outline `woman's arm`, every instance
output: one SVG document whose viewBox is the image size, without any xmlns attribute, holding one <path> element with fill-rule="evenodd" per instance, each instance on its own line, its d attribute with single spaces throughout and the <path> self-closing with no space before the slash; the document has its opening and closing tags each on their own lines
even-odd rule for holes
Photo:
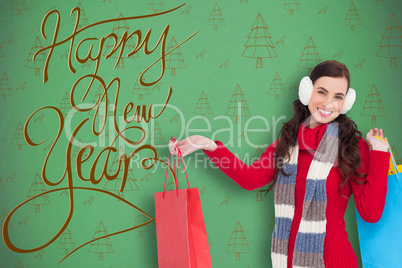
<svg viewBox="0 0 402 268">
<path fill-rule="evenodd" d="M 375 149 L 371 150 L 365 140 L 362 137 L 359 142 L 360 153 L 362 161 L 357 171 L 360 173 L 367 173 L 366 178 L 354 177 L 359 181 L 366 181 L 366 184 L 357 184 L 354 180 L 350 180 L 352 190 L 357 211 L 364 220 L 371 223 L 377 222 L 381 217 L 385 204 L 387 189 L 387 182 L 390 159 L 390 152 Z"/>
<path fill-rule="evenodd" d="M 275 171 L 275 165 L 274 154 L 276 149 L 277 141 L 270 145 L 261 156 L 260 159 L 254 162 L 249 167 L 226 148 L 221 141 L 213 141 L 217 145 L 203 149 L 204 152 L 218 168 L 243 188 L 247 190 L 253 190 L 269 184 L 273 179 Z"/>
</svg>

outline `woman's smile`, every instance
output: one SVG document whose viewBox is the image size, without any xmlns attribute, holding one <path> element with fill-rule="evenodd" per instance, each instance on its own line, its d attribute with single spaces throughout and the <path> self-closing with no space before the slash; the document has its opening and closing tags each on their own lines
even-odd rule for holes
<svg viewBox="0 0 402 268">
<path fill-rule="evenodd" d="M 318 111 L 322 117 L 329 117 L 332 113 L 332 111 L 326 110 L 321 108 L 317 108 Z"/>
</svg>

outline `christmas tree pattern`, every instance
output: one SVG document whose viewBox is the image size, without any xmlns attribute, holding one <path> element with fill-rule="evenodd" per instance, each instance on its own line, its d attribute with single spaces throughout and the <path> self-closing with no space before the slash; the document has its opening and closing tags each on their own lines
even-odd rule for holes
<svg viewBox="0 0 402 268">
<path fill-rule="evenodd" d="M 344 23 L 346 25 L 352 26 L 351 27 L 351 31 L 354 31 L 354 26 L 358 25 L 362 25 L 361 24 L 360 20 L 359 15 L 355 6 L 352 1 L 352 3 L 346 15 L 346 17 Z"/>
<path fill-rule="evenodd" d="M 256 192 L 256 201 L 263 201 L 263 190 L 255 190 Z"/>
<path fill-rule="evenodd" d="M 139 190 L 139 189 L 136 183 L 137 180 L 132 173 L 133 171 L 132 167 L 128 167 L 128 171 L 127 176 L 126 183 L 124 187 L 123 191 L 119 191 L 121 186 L 124 167 L 123 161 L 121 161 L 118 177 L 115 179 L 110 181 L 108 180 L 103 188 L 104 189 L 109 190 L 115 192 L 119 197 L 124 198 L 124 192 L 131 191 L 135 191 Z M 120 147 L 118 153 L 115 157 L 109 170 L 115 174 L 119 165 L 119 161 L 120 155 L 125 154 L 124 148 Z M 119 201 L 121 200 L 115 199 Z"/>
<path fill-rule="evenodd" d="M 112 245 L 108 236 L 105 238 L 99 239 L 91 243 L 91 245 L 88 251 L 90 252 L 99 254 L 98 260 L 104 260 L 103 255 L 105 253 L 113 253 Z M 101 220 L 97 228 L 93 237 L 92 238 L 94 239 L 107 235 L 107 231 L 105 227 L 102 222 Z"/>
<path fill-rule="evenodd" d="M 46 191 L 44 184 L 38 172 L 36 175 L 29 189 L 29 193 L 28 193 L 27 197 L 30 198 Z M 40 212 L 40 206 L 43 205 L 48 205 L 50 204 L 49 197 L 46 193 L 28 202 L 28 204 L 35 205 L 35 212 Z"/>
<path fill-rule="evenodd" d="M 143 100 L 143 95 L 150 95 L 149 88 L 141 85 L 138 79 L 137 80 L 136 78 L 134 87 L 132 93 L 132 94 L 138 96 L 139 98 L 139 100 Z M 143 79 L 144 81 L 146 80 L 144 79 Z M 139 78 L 139 75 L 138 76 Z"/>
<path fill-rule="evenodd" d="M 9 81 L 9 79 L 5 72 L 4 72 L 1 78 L 0 85 L 0 95 L 2 95 L 3 100 L 6 100 L 6 96 L 9 95 L 13 95 L 14 93 L 12 91 L 11 85 Z"/>
<path fill-rule="evenodd" d="M 293 9 L 294 10 L 301 10 L 299 1 L 297 0 L 286 0 L 284 4 L 283 9 L 288 10 L 290 10 L 290 15 L 294 15 Z"/>
<path fill-rule="evenodd" d="M 78 6 L 80 9 L 79 21 L 78 26 L 78 30 L 85 26 L 89 25 L 85 10 L 84 9 L 81 3 L 81 1 L 78 5 Z M 77 18 L 77 12 L 74 12 L 72 17 L 72 21 L 71 24 L 74 25 L 75 25 Z"/>
<path fill-rule="evenodd" d="M 268 94 L 271 95 L 275 95 L 275 100 L 279 100 L 279 95 L 286 95 L 286 91 L 283 85 L 282 80 L 278 73 L 277 71 L 271 84 Z"/>
<path fill-rule="evenodd" d="M 253 25 L 250 33 L 248 36 L 248 40 L 245 46 L 246 48 L 242 54 L 245 57 L 256 58 L 257 60 L 256 64 L 256 68 L 263 68 L 262 58 L 271 58 L 278 57 L 274 50 L 275 46 L 272 41 L 270 35 L 268 31 L 268 27 L 260 13 L 258 15 Z"/>
<path fill-rule="evenodd" d="M 205 116 L 205 114 L 211 114 L 213 113 L 207 98 L 203 90 L 197 102 L 197 103 L 194 114 L 200 114 L 203 119 Z"/>
<path fill-rule="evenodd" d="M 176 69 L 181 69 L 186 68 L 183 57 L 182 58 L 182 53 L 179 48 L 180 47 L 177 47 L 171 52 L 166 56 L 166 60 L 165 64 L 167 69 L 171 69 L 171 76 L 175 76 L 176 74 Z M 178 45 L 173 35 L 172 38 L 168 46 L 167 51 L 171 51 L 174 47 Z"/>
<path fill-rule="evenodd" d="M 43 51 L 38 54 L 35 59 L 35 61 L 33 61 L 33 56 L 35 52 L 44 47 L 43 46 L 43 45 L 38 37 L 37 36 L 32 47 L 29 53 L 29 55 L 27 59 L 27 63 L 25 65 L 26 68 L 34 69 L 35 71 L 35 76 L 40 76 L 40 70 L 44 68 L 45 63 L 47 56 L 45 52 Z"/>
<path fill-rule="evenodd" d="M 165 145 L 166 143 L 165 139 L 164 138 L 160 127 L 159 126 L 159 125 L 156 121 L 154 127 L 151 131 L 150 134 L 150 138 L 152 143 L 151 144 L 157 148 L 158 148 L 158 145 Z"/>
<path fill-rule="evenodd" d="M 229 241 L 227 244 L 228 246 L 225 251 L 231 253 L 235 253 L 235 257 L 236 261 L 240 260 L 240 253 L 248 253 L 252 251 L 249 249 L 249 245 L 246 239 L 246 237 L 243 228 L 240 224 L 238 220 L 230 236 Z"/>
<path fill-rule="evenodd" d="M 397 64 L 396 59 L 401 58 L 402 50 L 402 27 L 396 17 L 394 13 L 393 13 L 388 23 L 384 33 L 383 33 L 381 42 L 379 46 L 380 47 L 375 56 L 386 58 L 391 58 L 390 68 L 397 68 Z"/>
<path fill-rule="evenodd" d="M 23 136 L 23 127 L 21 122 L 19 122 L 13 136 L 12 141 L 11 143 L 17 145 L 18 145 L 18 150 L 20 150 L 22 149 L 22 145 L 26 145 L 26 143 Z"/>
<path fill-rule="evenodd" d="M 312 70 L 321 60 L 320 60 L 316 46 L 311 37 L 310 36 L 306 44 L 302 53 L 302 58 L 301 56 L 300 62 L 297 67 L 300 68 L 306 69 L 308 70 L 308 74 L 309 76 Z"/>
<path fill-rule="evenodd" d="M 214 26 L 214 30 L 217 31 L 218 31 L 218 26 L 222 26 L 225 25 L 224 20 L 222 15 L 221 10 L 217 3 L 216 1 L 209 16 L 208 23 L 206 24 Z"/>
<path fill-rule="evenodd" d="M 0 226 L 2 229 L 3 223 L 8 214 L 5 208 L 4 208 L 1 213 L 0 216 Z M 11 223 L 12 222 L 9 222 L 8 227 L 10 231 L 14 231 L 13 227 Z"/>
<path fill-rule="evenodd" d="M 67 227 L 61 236 L 58 247 L 60 249 L 64 249 L 65 256 L 66 254 L 67 256 L 69 249 L 71 250 L 75 248 L 73 238 L 68 228 Z"/>
<path fill-rule="evenodd" d="M 228 109 L 226 113 L 226 115 L 231 116 L 235 116 L 236 120 L 235 119 L 235 123 L 240 123 L 240 118 L 243 116 L 250 116 L 249 108 L 243 92 L 240 87 L 238 83 L 235 89 L 229 102 Z"/>
<path fill-rule="evenodd" d="M 371 122 L 372 124 L 376 124 L 376 116 L 384 116 L 386 115 L 385 108 L 382 103 L 379 92 L 378 91 L 374 84 L 373 84 L 369 93 L 365 101 L 361 115 L 368 116 L 372 117 L 371 118 Z"/>
<path fill-rule="evenodd" d="M 17 15 L 21 15 L 21 10 L 28 10 L 28 6 L 27 5 L 26 0 L 13 0 L 12 2 L 11 9 L 13 10 L 17 10 Z"/>
<path fill-rule="evenodd" d="M 149 219 L 148 217 L 143 214 L 137 215 L 133 226 L 137 226 L 147 222 Z M 150 231 L 149 225 L 147 224 L 138 228 L 134 229 L 135 231 L 139 232 L 139 237 L 141 237 L 143 236 L 143 232 L 147 232 Z"/>
<path fill-rule="evenodd" d="M 158 12 L 158 10 L 165 10 L 164 4 L 163 4 L 162 0 L 149 0 L 148 4 L 147 9 L 155 11 L 154 12 L 154 14 Z"/>
<path fill-rule="evenodd" d="M 118 38 L 118 40 L 120 40 L 124 34 L 129 32 L 129 26 L 126 20 L 122 20 L 116 21 L 116 22 L 113 28 L 113 33 L 115 33 Z M 110 38 L 109 39 L 106 45 L 106 50 L 104 54 L 102 55 L 106 56 L 111 52 L 115 44 L 114 39 Z M 127 41 L 124 48 L 131 52 L 135 49 L 135 45 L 133 41 L 131 36 Z M 117 68 L 123 68 L 125 67 L 124 63 L 124 59 L 128 57 L 123 54 L 117 63 Z M 120 53 L 114 52 L 111 56 L 111 58 L 118 59 Z M 136 52 L 132 57 L 136 58 L 140 56 Z M 123 13 L 119 13 L 119 18 L 124 18 L 122 14 Z"/>
<path fill-rule="evenodd" d="M 392 152 L 393 154 L 397 165 L 401 165 L 402 163 L 402 159 L 396 149 L 395 146 L 392 146 Z"/>
<path fill-rule="evenodd" d="M 1 44 L 0 45 L 0 58 L 4 58 L 5 56 L 1 49 L 3 48 Z"/>
<path fill-rule="evenodd" d="M 69 97 L 69 93 L 66 91 L 60 104 L 59 108 L 66 119 L 68 119 L 68 114 L 71 109 L 70 101 Z"/>
<path fill-rule="evenodd" d="M 24 267 L 19 259 L 15 267 L 16 268 L 24 268 Z"/>
</svg>

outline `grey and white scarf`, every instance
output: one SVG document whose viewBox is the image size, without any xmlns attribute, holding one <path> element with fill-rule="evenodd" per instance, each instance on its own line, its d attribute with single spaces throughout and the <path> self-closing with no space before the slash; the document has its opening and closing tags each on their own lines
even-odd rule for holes
<svg viewBox="0 0 402 268">
<path fill-rule="evenodd" d="M 326 186 L 326 179 L 337 158 L 339 141 L 338 139 L 339 127 L 336 122 L 329 123 L 314 155 L 308 171 L 306 185 L 301 221 L 296 238 L 292 266 L 293 268 L 310 267 L 325 267 L 323 258 L 324 242 L 326 230 L 326 207 L 327 203 Z M 290 151 L 291 155 L 288 164 L 285 160 L 284 170 L 287 174 L 291 173 L 290 177 L 279 172 L 274 189 L 275 219 L 275 225 L 272 237 L 271 250 L 271 255 L 273 268 L 286 268 L 288 256 L 288 241 L 294 215 L 295 205 L 295 188 L 297 172 L 297 167 L 299 147 L 297 143 Z"/>
</svg>

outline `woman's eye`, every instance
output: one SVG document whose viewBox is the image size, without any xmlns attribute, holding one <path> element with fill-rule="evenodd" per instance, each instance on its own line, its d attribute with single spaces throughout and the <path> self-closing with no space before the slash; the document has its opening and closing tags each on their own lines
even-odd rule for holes
<svg viewBox="0 0 402 268">
<path fill-rule="evenodd" d="M 324 92 L 322 91 L 317 92 L 320 94 L 324 94 Z"/>
<path fill-rule="evenodd" d="M 339 96 L 336 96 L 336 98 L 338 98 L 340 100 L 344 99 L 343 98 Z"/>
</svg>

